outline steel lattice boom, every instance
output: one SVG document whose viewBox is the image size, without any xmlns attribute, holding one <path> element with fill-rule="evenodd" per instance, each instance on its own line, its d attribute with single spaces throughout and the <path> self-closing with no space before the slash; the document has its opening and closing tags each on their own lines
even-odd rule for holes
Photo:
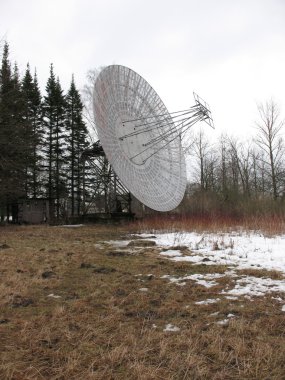
<svg viewBox="0 0 285 380">
<path fill-rule="evenodd" d="M 122 141 L 133 138 L 143 134 L 151 137 L 142 143 L 138 152 L 130 158 L 135 164 L 143 164 L 158 151 L 167 147 L 167 145 L 175 139 L 182 139 L 187 131 L 195 124 L 199 122 L 206 122 L 210 127 L 214 128 L 211 112 L 207 103 L 194 92 L 195 105 L 185 110 L 177 111 L 170 113 L 166 113 L 146 116 L 139 118 L 128 120 L 124 120 L 122 123 L 122 136 L 118 137 Z M 130 124 L 132 124 L 132 131 L 128 133 L 124 134 L 124 128 Z M 140 156 L 144 157 L 141 163 L 136 159 Z M 159 133 L 160 128 L 164 133 Z"/>
</svg>

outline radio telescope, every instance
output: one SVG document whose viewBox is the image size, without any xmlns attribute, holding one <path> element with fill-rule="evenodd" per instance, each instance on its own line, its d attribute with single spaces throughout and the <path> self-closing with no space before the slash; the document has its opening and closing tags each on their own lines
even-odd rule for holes
<svg viewBox="0 0 285 380">
<path fill-rule="evenodd" d="M 187 110 L 176 112 L 170 114 L 161 99 L 150 85 L 138 74 L 129 68 L 118 65 L 111 65 L 102 70 L 96 80 L 94 87 L 93 104 L 95 123 L 99 138 L 107 158 L 120 180 L 139 201 L 151 208 L 158 211 L 169 211 L 178 206 L 184 196 L 186 185 L 186 168 L 181 139 L 190 126 L 199 121 L 204 120 L 211 124 L 212 122 L 210 112 L 206 104 L 201 102 L 199 97 L 195 94 L 196 105 Z"/>
</svg>

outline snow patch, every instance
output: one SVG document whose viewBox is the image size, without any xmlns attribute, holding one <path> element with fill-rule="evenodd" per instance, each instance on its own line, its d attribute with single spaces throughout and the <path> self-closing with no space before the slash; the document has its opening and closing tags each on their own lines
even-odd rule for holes
<svg viewBox="0 0 285 380">
<path fill-rule="evenodd" d="M 156 238 L 153 238 L 156 242 L 158 246 L 165 247 L 177 246 L 182 244 L 187 246 L 195 255 L 187 255 L 179 257 L 174 257 L 173 260 L 178 261 L 188 261 L 200 263 L 202 262 L 206 265 L 218 264 L 235 266 L 239 269 L 250 268 L 273 270 L 277 270 L 285 272 L 285 235 L 277 236 L 269 238 L 259 233 L 250 232 L 248 233 L 234 232 L 215 234 L 211 233 L 201 234 L 192 232 L 190 233 L 182 232 L 169 233 L 156 234 Z M 143 237 L 148 237 L 148 234 L 142 234 Z M 203 262 L 204 257 L 210 260 Z M 218 249 L 213 251 L 213 247 Z"/>
<path fill-rule="evenodd" d="M 270 278 L 263 278 L 265 277 L 260 278 L 251 276 L 245 276 L 245 277 L 238 279 L 234 288 L 230 290 L 221 292 L 224 294 L 229 294 L 239 296 L 248 296 L 246 297 L 255 296 L 261 296 L 267 293 L 278 292 L 285 292 L 285 281 L 279 280 L 274 280 Z"/>
<path fill-rule="evenodd" d="M 180 328 L 176 326 L 171 324 L 167 324 L 165 328 L 162 330 L 165 332 L 176 332 L 180 331 Z"/>
<path fill-rule="evenodd" d="M 126 247 L 130 242 L 130 240 L 109 240 L 111 241 L 107 241 L 103 242 L 114 246 L 115 247 Z"/>
<path fill-rule="evenodd" d="M 208 299 L 201 301 L 195 302 L 196 305 L 207 305 L 211 304 L 216 303 L 221 300 L 219 299 L 221 298 L 216 298 L 218 299 Z"/>
<path fill-rule="evenodd" d="M 185 280 L 190 280 L 194 281 L 198 284 L 208 288 L 212 287 L 218 284 L 214 279 L 220 278 L 223 277 L 223 274 L 211 273 L 209 274 L 199 274 L 187 275 L 182 277 L 178 277 L 178 278 L 173 276 L 167 275 L 162 276 L 161 278 L 165 278 L 169 280 L 171 283 L 175 283 L 177 285 L 184 285 L 186 284 Z"/>
<path fill-rule="evenodd" d="M 216 324 L 221 325 L 223 326 L 228 325 L 229 321 L 230 320 L 226 318 L 226 319 L 219 321 L 216 322 Z"/>
<path fill-rule="evenodd" d="M 144 292 L 148 292 L 148 288 L 140 288 L 139 291 Z"/>
<path fill-rule="evenodd" d="M 238 297 L 236 296 L 226 296 L 225 298 L 229 300 L 238 300 Z"/>
<path fill-rule="evenodd" d="M 278 296 L 279 297 L 270 297 L 273 299 L 277 301 L 282 303 L 283 301 L 283 299 L 282 298 Z"/>
<path fill-rule="evenodd" d="M 264 236 L 263 233 L 235 231 L 224 233 L 206 233 L 202 234 L 191 232 L 156 233 L 156 237 L 151 236 L 158 246 L 164 248 L 182 245 L 187 246 L 191 253 L 187 255 L 182 255 L 181 252 L 170 249 L 162 254 L 171 260 L 177 262 L 187 261 L 198 265 L 226 265 L 230 269 L 222 275 L 218 274 L 198 274 L 180 277 L 168 276 L 163 276 L 171 282 L 183 287 L 188 279 L 206 287 L 211 287 L 217 285 L 216 278 L 227 276 L 232 278 L 235 282 L 234 288 L 229 290 L 225 289 L 222 293 L 228 300 L 236 300 L 240 295 L 252 301 L 251 296 L 261 296 L 267 293 L 280 292 L 285 292 L 285 279 L 274 280 L 269 277 L 240 276 L 236 271 L 242 269 L 274 270 L 285 273 L 285 235 L 270 237 Z M 143 237 L 149 237 L 149 234 L 142 234 Z"/>
<path fill-rule="evenodd" d="M 169 257 L 177 257 L 182 255 L 181 251 L 179 250 L 166 250 L 168 251 L 164 251 L 160 252 L 160 256 L 161 255 Z"/>
</svg>

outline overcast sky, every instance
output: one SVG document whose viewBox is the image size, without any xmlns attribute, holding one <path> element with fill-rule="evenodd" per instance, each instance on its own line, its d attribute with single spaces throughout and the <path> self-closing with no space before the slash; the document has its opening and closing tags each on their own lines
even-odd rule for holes
<svg viewBox="0 0 285 380">
<path fill-rule="evenodd" d="M 170 111 L 184 109 L 194 104 L 192 92 L 196 92 L 210 104 L 215 122 L 217 135 L 222 131 L 230 133 L 251 133 L 256 115 L 256 103 L 273 97 L 285 112 L 285 0 L 100 0 L 0 0 L 0 37 L 7 39 L 10 45 L 11 59 L 17 61 L 23 73 L 28 60 L 32 68 L 37 68 L 40 83 L 43 89 L 49 74 L 49 66 L 52 62 L 64 88 L 68 88 L 73 72 L 79 89 L 86 83 L 86 74 L 88 70 L 111 64 L 120 64 L 130 67 L 146 79 L 158 93 Z"/>
</svg>

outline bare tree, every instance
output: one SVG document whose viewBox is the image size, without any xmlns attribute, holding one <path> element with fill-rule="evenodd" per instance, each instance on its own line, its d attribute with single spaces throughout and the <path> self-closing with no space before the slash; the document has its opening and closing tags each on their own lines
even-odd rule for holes
<svg viewBox="0 0 285 380">
<path fill-rule="evenodd" d="M 90 137 L 92 140 L 92 142 L 94 142 L 98 139 L 96 127 L 94 119 L 93 110 L 93 91 L 95 82 L 100 72 L 104 67 L 100 67 L 99 69 L 93 69 L 88 71 L 87 74 L 87 82 L 84 86 L 81 92 L 84 106 L 83 113 L 84 120 L 90 132 Z"/>
<path fill-rule="evenodd" d="M 272 100 L 263 104 L 258 104 L 259 120 L 256 122 L 257 134 L 255 141 L 264 154 L 259 157 L 262 157 L 263 163 L 270 180 L 274 200 L 277 199 L 280 191 L 282 176 L 284 173 L 283 169 L 284 141 L 281 135 L 282 129 L 284 125 L 284 120 L 281 120 L 279 106 Z"/>
<path fill-rule="evenodd" d="M 227 169 L 227 136 L 226 136 L 222 134 L 220 137 L 219 145 L 220 161 L 219 168 L 220 173 L 221 191 L 224 196 L 226 196 L 228 189 Z"/>
<path fill-rule="evenodd" d="M 192 147 L 193 151 L 192 155 L 194 156 L 196 160 L 197 172 L 201 189 L 202 190 L 207 190 L 214 187 L 214 171 L 215 163 L 216 159 L 212 144 L 209 141 L 204 132 L 204 131 L 200 130 L 198 134 L 194 138 Z"/>
<path fill-rule="evenodd" d="M 260 159 L 260 152 L 253 148 L 250 153 L 251 157 L 252 167 L 252 179 L 251 177 L 252 182 L 252 186 L 254 193 L 255 197 L 256 197 L 260 194 L 264 195 L 265 190 L 264 179 L 264 173 L 262 165 L 260 168 L 260 163 L 263 163 Z"/>
<path fill-rule="evenodd" d="M 253 171 L 252 150 L 250 142 L 245 144 L 239 142 L 233 138 L 229 138 L 228 143 L 230 147 L 230 154 L 235 167 L 237 169 L 238 175 L 241 181 L 242 193 L 250 198 L 251 195 L 251 181 L 253 177 Z"/>
</svg>

